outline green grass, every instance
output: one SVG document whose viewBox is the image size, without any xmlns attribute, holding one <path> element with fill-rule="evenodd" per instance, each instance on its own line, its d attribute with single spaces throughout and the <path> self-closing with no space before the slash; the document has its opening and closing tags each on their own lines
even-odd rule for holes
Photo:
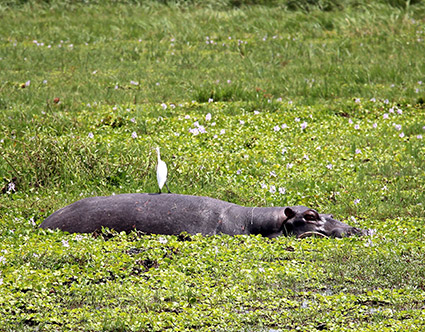
<svg viewBox="0 0 425 332">
<path fill-rule="evenodd" d="M 333 11 L 319 11 L 320 3 L 303 11 L 289 11 L 286 2 L 262 2 L 268 6 L 238 6 L 237 2 L 177 4 L 137 3 L 85 4 L 53 0 L 49 3 L 8 1 L 11 6 L 0 5 L 0 177 L 0 331 L 159 331 L 168 330 L 269 331 L 303 330 L 416 331 L 425 330 L 424 220 L 425 210 L 425 106 L 425 34 L 424 5 L 363 1 L 360 7 L 349 1 L 333 2 Z M 168 164 L 170 189 L 175 193 L 205 195 L 248 206 L 306 205 L 327 212 L 352 225 L 377 230 L 373 236 L 342 239 L 235 237 L 170 236 L 104 233 L 97 236 L 68 234 L 39 230 L 37 226 L 52 212 L 83 197 L 128 192 L 157 192 L 154 148 L 160 145 L 162 159 Z"/>
<path fill-rule="evenodd" d="M 249 101 L 256 97 L 268 96 L 288 98 L 307 103 L 351 97 L 416 98 L 417 81 L 423 80 L 424 66 L 422 59 L 424 32 L 423 20 L 415 20 L 404 11 L 391 7 L 377 6 L 369 11 L 348 9 L 341 12 L 294 13 L 265 7 L 216 11 L 209 9 L 176 10 L 165 7 L 153 8 L 112 5 L 108 7 L 79 6 L 57 10 L 53 9 L 23 10 L 6 10 L 2 15 L 2 59 L 0 66 L 5 78 L 1 85 L 2 103 L 6 108 L 18 104 L 30 105 L 47 103 L 58 97 L 69 107 L 99 101 L 111 104 L 154 102 L 178 102 L 205 98 L 213 87 L 226 92 L 228 79 L 232 82 L 232 89 L 224 94 L 226 99 Z M 29 80 L 40 89 L 22 89 L 21 85 Z M 131 85 L 130 81 L 139 82 L 138 86 Z"/>
</svg>

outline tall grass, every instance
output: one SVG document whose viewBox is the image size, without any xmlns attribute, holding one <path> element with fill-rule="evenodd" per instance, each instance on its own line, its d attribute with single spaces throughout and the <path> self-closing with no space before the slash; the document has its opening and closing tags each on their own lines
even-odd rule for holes
<svg viewBox="0 0 425 332">
<path fill-rule="evenodd" d="M 110 104 L 154 102 L 176 102 L 195 99 L 204 100 L 206 87 L 217 86 L 216 91 L 234 90 L 235 97 L 227 91 L 226 99 L 249 100 L 254 96 L 284 97 L 310 104 L 318 100 L 360 97 L 369 98 L 378 96 L 392 100 L 403 98 L 414 101 L 419 97 L 416 91 L 417 82 L 423 80 L 425 68 L 421 56 L 424 52 L 424 29 L 422 20 L 414 20 L 415 12 L 375 4 L 368 7 L 335 12 L 291 12 L 264 7 L 252 7 L 242 10 L 213 11 L 207 8 L 180 10 L 162 6 L 156 9 L 115 4 L 110 6 L 78 6 L 66 11 L 53 8 L 40 9 L 32 12 L 29 6 L 5 12 L 1 23 L 1 44 L 2 96 L 1 104 L 5 108 L 15 105 L 40 108 L 58 97 L 66 107 L 75 107 L 95 101 L 103 101 Z M 21 87 L 28 80 L 33 86 L 28 89 Z M 227 88 L 227 81 L 232 82 L 231 90 Z"/>
<path fill-rule="evenodd" d="M 362 6 L 373 3 L 379 3 L 401 8 L 407 8 L 412 5 L 422 4 L 422 0 L 380 0 L 376 1 L 368 0 L 222 0 L 216 1 L 206 0 L 157 0 L 108 0 L 107 3 L 112 4 L 118 3 L 123 4 L 145 6 L 152 6 L 158 3 L 173 6 L 183 7 L 192 6 L 213 8 L 218 9 L 239 7 L 243 6 L 258 5 L 275 7 L 276 6 L 291 10 L 302 10 L 306 11 L 317 10 L 329 11 L 346 9 L 352 7 Z M 33 4 L 49 6 L 58 6 L 82 4 L 87 5 L 95 5 L 105 3 L 98 0 L 16 0 L 5 0 L 2 5 L 5 7 L 11 7 L 22 6 L 28 4 Z"/>
</svg>

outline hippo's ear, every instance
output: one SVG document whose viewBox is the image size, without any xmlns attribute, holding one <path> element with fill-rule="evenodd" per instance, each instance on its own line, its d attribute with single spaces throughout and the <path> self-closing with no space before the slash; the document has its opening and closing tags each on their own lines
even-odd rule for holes
<svg viewBox="0 0 425 332">
<path fill-rule="evenodd" d="M 288 218 L 286 219 L 290 219 L 294 217 L 296 213 L 295 212 L 292 208 L 288 207 L 286 208 L 285 208 L 284 212 L 286 217 Z"/>
</svg>

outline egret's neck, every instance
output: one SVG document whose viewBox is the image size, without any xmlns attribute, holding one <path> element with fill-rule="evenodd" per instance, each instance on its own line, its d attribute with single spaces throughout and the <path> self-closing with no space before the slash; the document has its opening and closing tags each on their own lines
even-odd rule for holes
<svg viewBox="0 0 425 332">
<path fill-rule="evenodd" d="M 157 150 L 158 161 L 162 160 L 160 158 L 160 152 L 159 148 L 155 149 Z"/>
</svg>

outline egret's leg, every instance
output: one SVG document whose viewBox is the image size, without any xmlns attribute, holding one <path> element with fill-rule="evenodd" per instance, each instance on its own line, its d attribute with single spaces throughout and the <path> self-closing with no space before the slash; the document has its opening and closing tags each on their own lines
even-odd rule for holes
<svg viewBox="0 0 425 332">
<path fill-rule="evenodd" d="M 167 183 L 165 182 L 166 187 L 168 191 L 168 193 L 172 193 L 171 192 L 168 187 Z"/>
</svg>

